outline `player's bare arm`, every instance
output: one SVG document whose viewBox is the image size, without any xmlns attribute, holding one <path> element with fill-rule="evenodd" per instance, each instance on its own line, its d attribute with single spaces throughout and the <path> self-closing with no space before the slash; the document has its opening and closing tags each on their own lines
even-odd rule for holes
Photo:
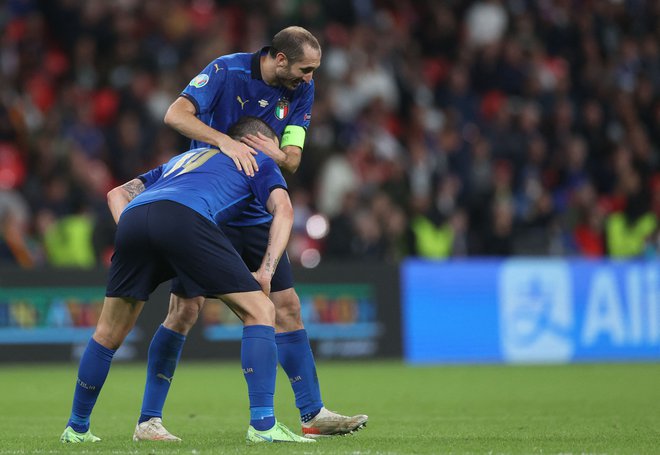
<svg viewBox="0 0 660 455">
<path fill-rule="evenodd" d="M 114 188 L 107 193 L 107 202 L 115 222 L 118 223 L 121 214 L 125 207 L 136 197 L 145 190 L 144 183 L 139 179 L 134 179 L 120 186 Z"/>
<path fill-rule="evenodd" d="M 171 127 L 181 134 L 189 138 L 210 144 L 215 144 L 222 152 L 233 160 L 238 170 L 243 170 L 248 176 L 254 176 L 254 172 L 258 171 L 258 166 L 254 157 L 257 152 L 252 148 L 246 144 L 234 140 L 225 134 L 205 124 L 196 117 L 196 111 L 195 107 L 189 100 L 184 97 L 179 97 L 169 107 L 164 119 L 165 124 Z"/>
<path fill-rule="evenodd" d="M 301 161 L 302 152 L 301 148 L 293 145 L 285 145 L 280 149 L 278 144 L 272 139 L 260 133 L 256 135 L 246 135 L 241 141 L 254 149 L 260 150 L 273 159 L 277 163 L 279 167 L 291 173 L 295 173 L 299 166 Z"/>
<path fill-rule="evenodd" d="M 302 148 L 292 145 L 285 145 L 281 150 L 285 153 L 286 157 L 285 161 L 279 166 L 291 173 L 295 173 L 300 165 L 302 153 Z"/>
<path fill-rule="evenodd" d="M 272 222 L 269 233 L 269 242 L 260 267 L 254 274 L 255 277 L 267 295 L 270 293 L 270 281 L 276 269 L 280 258 L 284 252 L 288 241 L 293 224 L 293 208 L 287 191 L 281 188 L 276 188 L 271 193 L 267 203 L 267 209 L 273 216 Z"/>
</svg>

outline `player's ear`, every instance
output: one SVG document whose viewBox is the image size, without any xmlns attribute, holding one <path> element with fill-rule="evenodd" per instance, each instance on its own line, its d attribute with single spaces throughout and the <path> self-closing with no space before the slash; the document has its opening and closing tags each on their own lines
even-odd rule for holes
<svg viewBox="0 0 660 455">
<path fill-rule="evenodd" d="M 286 55 L 282 52 L 278 52 L 275 57 L 276 65 L 279 67 L 287 67 L 288 65 L 288 59 Z"/>
</svg>

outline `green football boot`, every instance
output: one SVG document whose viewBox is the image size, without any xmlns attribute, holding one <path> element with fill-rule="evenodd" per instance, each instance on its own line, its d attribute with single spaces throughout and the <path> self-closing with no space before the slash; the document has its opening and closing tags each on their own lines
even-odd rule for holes
<svg viewBox="0 0 660 455">
<path fill-rule="evenodd" d="M 312 439 L 304 438 L 295 434 L 283 424 L 276 421 L 275 425 L 270 430 L 259 431 L 250 425 L 247 432 L 246 439 L 247 443 L 276 443 L 285 442 L 302 443 L 317 442 Z"/>
<path fill-rule="evenodd" d="M 100 438 L 92 434 L 90 430 L 84 433 L 79 433 L 75 431 L 69 426 L 67 426 L 62 434 L 60 438 L 60 442 L 65 443 L 78 443 L 93 442 L 97 442 L 101 440 Z"/>
</svg>

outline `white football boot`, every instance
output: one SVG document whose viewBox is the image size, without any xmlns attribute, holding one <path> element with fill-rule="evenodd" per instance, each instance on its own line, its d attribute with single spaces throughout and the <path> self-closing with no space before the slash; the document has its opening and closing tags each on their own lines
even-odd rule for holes
<svg viewBox="0 0 660 455">
<path fill-rule="evenodd" d="M 182 440 L 176 436 L 171 434 L 162 424 L 162 419 L 158 417 L 154 417 L 144 422 L 136 424 L 136 426 L 133 437 L 133 441 L 157 441 L 178 442 Z"/>
<path fill-rule="evenodd" d="M 336 436 L 350 434 L 363 428 L 367 425 L 368 415 L 345 416 L 329 410 L 323 407 L 317 415 L 308 422 L 302 424 L 302 432 L 304 437 L 313 439 L 332 436 Z"/>
</svg>

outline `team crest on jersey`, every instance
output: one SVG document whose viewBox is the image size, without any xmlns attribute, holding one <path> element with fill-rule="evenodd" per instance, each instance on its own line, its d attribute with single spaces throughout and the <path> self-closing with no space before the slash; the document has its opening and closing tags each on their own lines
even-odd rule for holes
<svg viewBox="0 0 660 455">
<path fill-rule="evenodd" d="M 287 117 L 287 116 L 289 112 L 289 101 L 286 99 L 279 99 L 275 109 L 275 116 L 278 120 L 282 120 Z"/>
<path fill-rule="evenodd" d="M 198 88 L 204 87 L 208 82 L 210 77 L 206 74 L 199 74 L 199 75 L 192 79 L 189 85 Z"/>
</svg>

